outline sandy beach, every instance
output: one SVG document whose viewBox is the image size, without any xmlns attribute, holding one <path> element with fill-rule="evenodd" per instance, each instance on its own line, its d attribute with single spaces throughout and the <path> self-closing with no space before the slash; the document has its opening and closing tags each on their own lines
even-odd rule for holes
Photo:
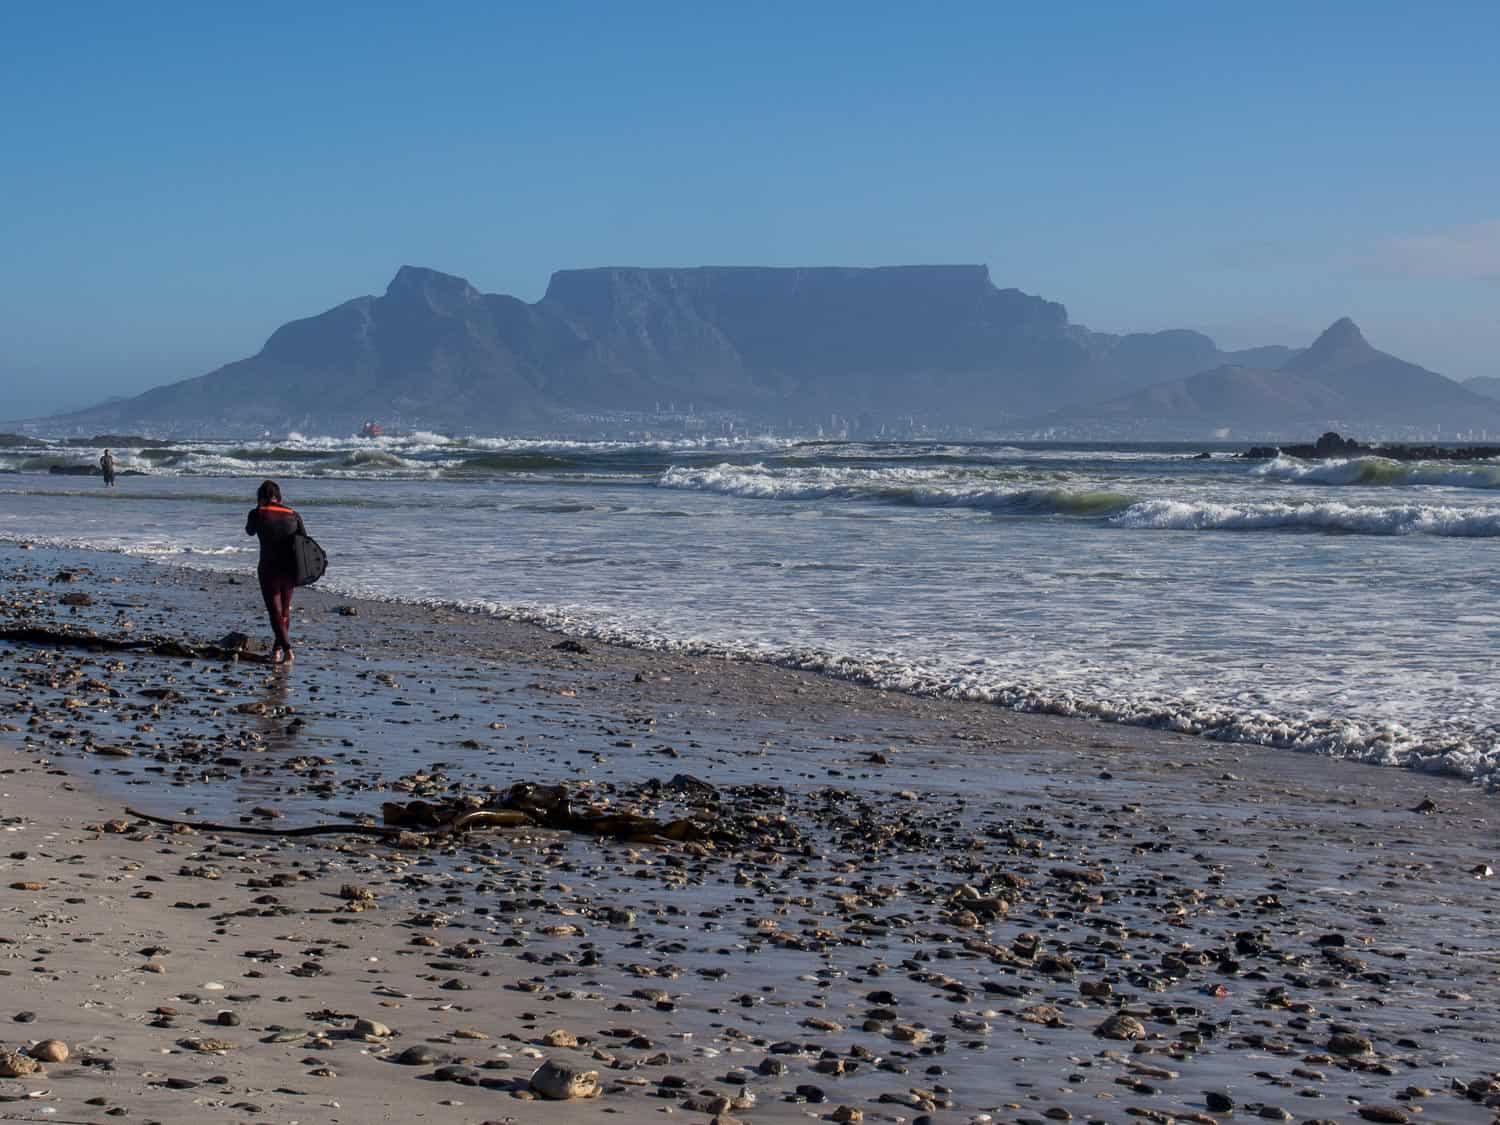
<svg viewBox="0 0 1500 1125">
<path fill-rule="evenodd" d="M 254 578 L 168 569 L 122 556 L 5 548 L 0 653 L 0 936 L 4 1073 L 26 1070 L 43 1040 L 65 1043 L 67 1057 L 0 1080 L 0 1120 L 290 1122 L 648 1120 L 663 1112 L 752 1121 L 1495 1121 L 1500 1103 L 1500 951 L 1495 940 L 1494 797 L 1459 780 L 1178 735 L 887 693 L 771 666 L 571 642 L 538 628 L 464 613 L 298 592 L 292 669 L 223 654 L 233 631 L 267 644 Z M 659 842 L 529 826 L 396 841 L 348 834 L 301 838 L 172 829 L 126 813 L 257 828 L 380 823 L 383 802 L 497 801 L 522 782 L 569 786 L 572 805 L 698 825 L 688 840 Z M 546 1061 L 591 1097 L 542 1098 L 531 1075 Z M 18 630 L 73 636 L 69 644 L 28 641 Z"/>
</svg>

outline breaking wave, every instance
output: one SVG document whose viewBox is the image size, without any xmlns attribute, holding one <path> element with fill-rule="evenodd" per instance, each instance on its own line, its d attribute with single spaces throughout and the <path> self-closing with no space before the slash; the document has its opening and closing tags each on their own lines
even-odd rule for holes
<svg viewBox="0 0 1500 1125">
<path fill-rule="evenodd" d="M 921 507 L 974 509 L 999 515 L 1060 516 L 1100 520 L 1114 527 L 1143 530 L 1217 531 L 1298 531 L 1385 536 L 1421 535 L 1475 538 L 1500 537 L 1500 505 L 1351 504 L 1338 501 L 1311 502 L 1273 501 L 1218 502 L 1161 496 L 1148 498 L 1109 488 L 1018 487 L 1002 485 L 981 474 L 908 468 L 866 469 L 823 467 L 798 469 L 726 464 L 700 468 L 673 466 L 658 479 L 659 487 L 715 493 L 749 499 L 787 501 L 836 500 Z"/>
<path fill-rule="evenodd" d="M 1003 514 L 1101 516 L 1125 510 L 1136 501 L 1132 496 L 1109 490 L 1072 491 L 1060 488 L 1003 488 L 968 474 L 927 472 L 909 469 L 878 470 L 830 468 L 772 470 L 762 465 L 739 466 L 723 464 L 704 468 L 671 467 L 657 482 L 662 488 L 710 492 L 747 498 L 790 501 L 835 499 L 928 507 L 969 508 Z"/>
<path fill-rule="evenodd" d="M 566 468 L 575 463 L 572 459 L 548 453 L 519 451 L 507 453 L 490 453 L 466 457 L 458 464 L 449 466 L 445 471 L 448 475 L 461 475 L 469 473 L 514 472 Z"/>
<path fill-rule="evenodd" d="M 1255 475 L 1272 479 L 1301 483 L 1324 485 L 1404 486 L 1417 485 L 1483 489 L 1500 489 L 1500 466 L 1491 462 L 1481 462 L 1459 465 L 1452 462 L 1402 462 L 1379 457 L 1367 457 L 1310 462 L 1283 455 L 1253 470 Z"/>
<path fill-rule="evenodd" d="M 1384 536 L 1422 535 L 1479 538 L 1500 536 L 1500 507 L 1469 508 L 1417 505 L 1356 505 L 1334 502 L 1296 504 L 1277 502 L 1235 504 L 1194 502 L 1162 499 L 1138 502 L 1112 518 L 1114 525 L 1138 529 L 1251 531 L 1260 530 L 1296 530 Z"/>
</svg>

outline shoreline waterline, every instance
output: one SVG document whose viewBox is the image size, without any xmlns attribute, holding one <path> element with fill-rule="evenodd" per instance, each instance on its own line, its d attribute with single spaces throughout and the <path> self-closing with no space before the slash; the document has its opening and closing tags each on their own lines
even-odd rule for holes
<svg viewBox="0 0 1500 1125">
<path fill-rule="evenodd" d="M 1494 750 L 1496 761 L 1477 755 L 1470 738 L 1425 739 L 1395 726 L 1336 719 L 1313 720 L 1280 716 L 1265 708 L 1245 713 L 1210 705 L 1187 712 L 1178 704 L 1101 701 L 1055 689 L 967 682 L 962 674 L 917 667 L 889 657 L 851 654 L 825 649 L 779 650 L 714 642 L 686 640 L 599 620 L 587 610 L 562 607 L 508 606 L 475 599 L 391 596 L 333 577 L 322 588 L 347 598 L 484 617 L 538 627 L 561 638 L 599 642 L 643 652 L 746 662 L 810 673 L 872 689 L 998 708 L 1018 713 L 1067 718 L 1189 735 L 1210 741 L 1243 744 L 1431 775 L 1460 778 L 1492 791 L 1500 786 L 1500 749 Z M 177 552 L 168 558 L 147 550 L 81 548 L 1 538 L 11 548 L 119 555 L 191 574 L 220 575 L 231 573 L 253 582 L 253 569 L 227 570 L 217 565 L 198 565 L 193 560 L 238 554 L 234 550 Z"/>
</svg>

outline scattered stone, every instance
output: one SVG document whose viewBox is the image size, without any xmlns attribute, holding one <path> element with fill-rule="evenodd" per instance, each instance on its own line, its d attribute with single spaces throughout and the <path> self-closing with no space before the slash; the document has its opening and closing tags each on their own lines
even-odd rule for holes
<svg viewBox="0 0 1500 1125">
<path fill-rule="evenodd" d="M 1095 1034 L 1101 1037 L 1119 1040 L 1140 1040 L 1146 1037 L 1146 1029 L 1139 1019 L 1121 1012 L 1114 1012 L 1095 1029 Z"/>
<path fill-rule="evenodd" d="M 237 1048 L 238 1044 L 223 1039 L 191 1037 L 179 1041 L 179 1045 L 188 1050 L 200 1053 L 220 1053 L 229 1051 Z"/>
<path fill-rule="evenodd" d="M 40 1063 L 22 1053 L 8 1050 L 0 1050 L 0 1077 L 7 1078 L 13 1078 L 24 1077 L 38 1073 L 41 1069 Z"/>
<path fill-rule="evenodd" d="M 1368 1037 L 1351 1033 L 1335 1033 L 1329 1039 L 1325 1048 L 1329 1053 L 1340 1056 L 1350 1057 L 1373 1053 L 1373 1043 Z"/>
<path fill-rule="evenodd" d="M 358 1018 L 353 1025 L 352 1032 L 355 1036 L 369 1040 L 377 1040 L 391 1037 L 394 1033 L 390 1027 L 378 1021 L 365 1018 Z"/>
<path fill-rule="evenodd" d="M 69 1047 L 63 1041 L 55 1039 L 47 1039 L 39 1042 L 30 1047 L 28 1053 L 32 1059 L 46 1063 L 60 1063 L 66 1061 L 70 1054 Z"/>
<path fill-rule="evenodd" d="M 548 1100 L 561 1101 L 596 1097 L 600 1091 L 598 1071 L 584 1070 L 549 1058 L 532 1074 L 529 1084 L 531 1090 Z"/>
</svg>

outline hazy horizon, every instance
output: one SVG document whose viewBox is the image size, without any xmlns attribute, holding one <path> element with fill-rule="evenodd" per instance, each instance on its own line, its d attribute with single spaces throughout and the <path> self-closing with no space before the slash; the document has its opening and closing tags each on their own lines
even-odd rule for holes
<svg viewBox="0 0 1500 1125">
<path fill-rule="evenodd" d="M 49 414 L 193 376 L 254 353 L 279 324 L 382 289 L 402 262 L 466 276 L 478 289 L 537 300 L 554 270 L 598 264 L 874 265 L 982 261 L 997 283 L 1065 304 L 1073 321 L 1107 332 L 1197 327 L 1228 348 L 1279 343 L 1302 347 L 1339 316 L 1353 316 L 1377 347 L 1457 379 L 1500 374 L 1500 217 L 1490 108 L 1500 92 L 1489 49 L 1500 29 L 1500 8 L 1335 4 L 1228 11 L 1173 4 L 1032 10 L 961 4 L 934 15 L 877 15 L 854 5 L 773 6 L 750 11 L 600 11 L 573 5 L 503 14 L 469 3 L 428 14 L 272 5 L 232 17 L 192 7 L 143 14 L 96 4 L 6 13 L 0 89 L 25 110 L 0 122 L 9 168 L 0 228 L 12 265 L 0 278 L 0 418 Z"/>
</svg>

